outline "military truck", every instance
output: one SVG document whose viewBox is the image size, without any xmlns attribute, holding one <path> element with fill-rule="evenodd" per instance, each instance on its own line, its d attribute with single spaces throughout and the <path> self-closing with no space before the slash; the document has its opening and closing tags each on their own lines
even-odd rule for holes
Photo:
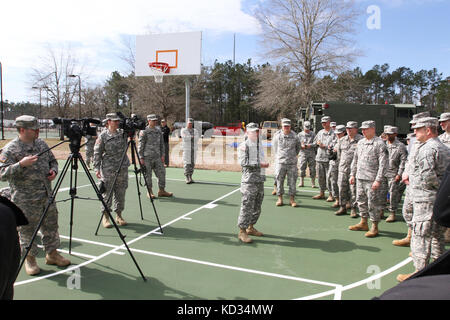
<svg viewBox="0 0 450 320">
<path fill-rule="evenodd" d="M 391 125 L 399 128 L 398 138 L 405 138 L 407 134 L 411 132 L 409 122 L 414 114 L 424 111 L 424 108 L 413 104 L 361 104 L 336 101 L 325 101 L 323 102 L 312 102 L 309 107 L 300 109 L 298 127 L 302 129 L 304 121 L 310 121 L 313 130 L 317 132 L 322 129 L 321 120 L 322 116 L 330 116 L 332 120 L 338 125 L 345 124 L 349 121 L 357 121 L 360 126 L 363 121 L 372 120 L 376 121 L 376 132 L 379 136 L 383 131 L 385 125 Z"/>
</svg>

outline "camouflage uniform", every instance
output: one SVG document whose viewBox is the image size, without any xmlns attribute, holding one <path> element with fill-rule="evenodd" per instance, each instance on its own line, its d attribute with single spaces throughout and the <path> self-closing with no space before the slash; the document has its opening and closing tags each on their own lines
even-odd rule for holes
<svg viewBox="0 0 450 320">
<path fill-rule="evenodd" d="M 449 148 L 450 148 L 450 134 L 446 132 L 445 132 L 439 136 L 439 140 L 445 145 Z"/>
<path fill-rule="evenodd" d="M 120 216 L 124 209 L 125 205 L 125 194 L 128 187 L 128 167 L 130 166 L 130 162 L 128 156 L 126 156 L 120 170 L 110 198 L 106 198 L 109 194 L 113 186 L 114 178 L 117 172 L 124 153 L 127 147 L 127 138 L 122 129 L 118 129 L 115 133 L 110 132 L 109 129 L 105 129 L 98 136 L 94 149 L 94 167 L 95 171 L 100 171 L 106 190 L 103 196 L 107 202 L 108 209 L 111 210 L 111 202 L 114 197 L 114 211 Z M 106 214 L 106 210 L 102 206 L 102 213 Z"/>
<path fill-rule="evenodd" d="M 437 138 L 432 138 L 418 146 L 418 148 L 414 163 L 414 168 L 412 174 L 413 178 L 412 191 L 414 195 L 412 227 L 411 249 L 414 265 L 417 270 L 421 270 L 427 266 L 430 258 L 437 259 L 444 251 L 444 243 L 443 238 L 445 227 L 440 226 L 432 219 L 434 202 L 436 197 L 436 194 L 447 166 L 450 160 L 450 150 Z M 420 120 L 417 125 L 420 125 Z"/>
<path fill-rule="evenodd" d="M 339 195 L 338 180 L 338 171 L 339 163 L 338 159 L 334 160 L 329 160 L 329 166 L 328 168 L 326 182 L 327 180 L 327 187 L 331 194 L 334 199 L 337 199 Z M 334 149 L 336 145 L 338 142 L 338 138 L 336 134 L 336 132 L 334 132 L 335 134 L 332 141 L 329 146 L 329 148 Z"/>
<path fill-rule="evenodd" d="M 397 175 L 401 177 L 404 171 L 407 159 L 407 153 L 406 146 L 396 138 L 393 143 L 387 143 L 387 147 L 389 155 L 389 166 L 386 175 L 388 183 L 388 187 L 390 196 L 389 212 L 394 213 L 396 212 L 406 186 L 401 180 L 396 183 L 395 178 Z"/>
<path fill-rule="evenodd" d="M 238 227 L 241 229 L 247 229 L 250 225 L 254 225 L 258 220 L 261 213 L 261 208 L 264 196 L 265 169 L 260 166 L 263 161 L 264 163 L 264 155 L 263 148 L 261 143 L 253 142 L 249 139 L 247 139 L 238 146 L 238 158 L 242 168 L 241 189 L 241 194 L 242 196 L 240 213 L 238 219 Z"/>
<path fill-rule="evenodd" d="M 388 165 L 388 152 L 385 143 L 379 137 L 375 136 L 370 141 L 365 138 L 361 139 L 358 143 L 351 166 L 351 176 L 355 177 L 356 181 L 357 195 L 357 200 L 360 216 L 363 218 L 369 218 L 373 222 L 380 222 L 380 213 L 382 208 L 380 190 L 372 191 L 372 184 L 376 181 L 380 182 L 384 179 Z"/>
<path fill-rule="evenodd" d="M 92 161 L 93 163 L 94 152 L 94 148 L 97 137 L 97 136 L 86 135 L 85 138 L 85 145 L 86 159 L 86 163 L 89 168 Z"/>
<path fill-rule="evenodd" d="M 409 228 L 413 227 L 412 226 L 413 208 L 413 198 L 411 185 L 414 183 L 414 175 L 413 177 L 414 164 L 417 151 L 421 143 L 418 140 L 414 139 L 414 141 L 410 144 L 411 148 L 406 162 L 405 167 L 404 173 L 408 175 L 409 179 L 409 183 L 406 187 L 402 210 L 402 214 L 405 221 Z"/>
<path fill-rule="evenodd" d="M 3 165 L 11 165 L 0 169 L 1 181 L 8 181 L 10 186 L 11 200 L 22 210 L 30 224 L 18 227 L 22 252 L 25 253 L 25 246 L 28 245 L 37 226 L 41 216 L 48 202 L 48 199 L 52 192 L 51 182 L 48 179 L 48 174 L 51 169 L 56 173 L 58 172 L 58 164 L 52 152 L 49 151 L 39 156 L 37 161 L 31 167 L 21 167 L 19 163 L 24 157 L 35 155 L 49 148 L 47 144 L 41 139 L 36 139 L 33 143 L 29 144 L 23 142 L 17 137 L 4 147 L 0 159 Z M 49 253 L 60 247 L 60 240 L 58 230 L 58 212 L 55 204 L 51 203 L 47 215 L 40 228 L 40 233 L 45 252 Z M 34 240 L 29 255 L 35 257 L 38 253 L 37 245 Z"/>
<path fill-rule="evenodd" d="M 197 155 L 198 141 L 200 137 L 198 130 L 193 128 L 189 129 L 186 127 L 182 128 L 180 133 L 182 138 L 183 159 L 184 169 L 184 176 L 188 177 L 192 176 L 194 171 L 196 159 Z"/>
<path fill-rule="evenodd" d="M 298 176 L 297 161 L 297 156 L 301 148 L 300 141 L 296 133 L 292 130 L 287 136 L 281 131 L 273 140 L 274 149 L 276 158 L 275 159 L 277 170 L 276 178 L 277 184 L 277 195 L 281 197 L 284 193 L 284 181 L 287 174 L 287 176 L 290 196 L 295 196 L 296 190 L 296 183 Z"/>
<path fill-rule="evenodd" d="M 147 169 L 148 179 L 147 183 L 150 190 L 152 189 L 152 171 L 154 171 L 158 179 L 158 183 L 159 189 L 164 189 L 166 184 L 166 173 L 164 165 L 161 159 L 165 154 L 165 150 L 163 136 L 161 131 L 158 127 L 152 128 L 148 127 L 144 130 L 140 131 L 139 137 L 139 141 L 138 154 L 140 159 L 144 159 L 146 168 Z"/>
<path fill-rule="evenodd" d="M 327 190 L 327 179 L 326 179 L 329 166 L 329 159 L 327 151 L 329 146 L 331 145 L 335 136 L 334 131 L 330 129 L 328 132 L 323 129 L 319 131 L 314 140 L 314 144 L 316 145 L 320 142 L 326 147 L 322 148 L 318 147 L 316 157 L 316 172 L 317 172 L 320 189 L 321 193 Z"/>
<path fill-rule="evenodd" d="M 358 142 L 364 137 L 357 133 L 352 141 L 348 135 L 341 138 L 338 143 L 336 148 L 339 161 L 338 170 L 338 176 L 339 196 L 340 206 L 345 206 L 349 201 L 352 208 L 356 208 L 357 205 L 356 200 L 356 184 L 350 185 L 349 181 L 350 177 L 351 169 L 351 165 Z"/>
<path fill-rule="evenodd" d="M 310 178 L 314 179 L 316 176 L 316 164 L 315 160 L 316 154 L 316 149 L 317 145 L 314 144 L 315 134 L 312 130 L 308 133 L 302 130 L 298 135 L 301 145 L 310 146 L 310 148 L 301 149 L 299 155 L 300 177 L 306 177 L 306 168 L 308 165 Z"/>
</svg>

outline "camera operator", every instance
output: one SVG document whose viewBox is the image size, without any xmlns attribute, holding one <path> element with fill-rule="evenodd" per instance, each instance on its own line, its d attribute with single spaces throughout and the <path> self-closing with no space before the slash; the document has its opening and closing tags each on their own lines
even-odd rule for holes
<svg viewBox="0 0 450 320">
<path fill-rule="evenodd" d="M 158 179 L 158 187 L 159 185 L 158 197 L 170 197 L 174 194 L 165 191 L 166 177 L 166 173 L 164 165 L 165 153 L 165 149 L 163 137 L 161 130 L 156 127 L 157 117 L 154 113 L 147 116 L 148 125 L 147 128 L 139 132 L 139 145 L 138 152 L 141 165 L 145 165 L 148 175 L 148 181 L 147 181 L 150 192 L 147 197 L 155 198 L 152 191 L 152 171 L 154 171 Z"/>
<path fill-rule="evenodd" d="M 106 190 L 103 196 L 107 201 L 108 210 L 110 209 L 112 198 L 114 198 L 114 210 L 116 213 L 116 221 L 119 226 L 124 226 L 128 223 L 123 219 L 122 215 L 125 205 L 125 195 L 128 184 L 128 169 L 130 162 L 126 156 L 124 162 L 120 168 L 123 153 L 127 147 L 127 138 L 122 129 L 119 129 L 120 119 L 116 113 L 111 113 L 106 115 L 107 123 L 107 128 L 101 132 L 96 141 L 94 149 L 94 168 L 97 178 L 102 180 Z M 105 210 L 102 206 L 103 219 L 102 223 L 105 228 L 111 228 L 112 226 Z M 112 189 L 115 175 L 119 170 L 119 173 L 110 198 L 106 199 Z"/>
<path fill-rule="evenodd" d="M 96 136 L 87 134 L 85 137 L 85 141 L 86 145 L 85 144 L 86 158 L 86 163 L 90 170 L 91 168 L 91 162 L 93 162 L 94 150 L 95 143 L 97 138 L 97 134 Z"/>
<path fill-rule="evenodd" d="M 2 181 L 8 181 L 11 189 L 11 200 L 21 209 L 28 220 L 29 224 L 18 228 L 22 252 L 25 253 L 25 246 L 29 244 L 50 196 L 52 192 L 51 181 L 55 180 L 58 170 L 58 164 L 52 152 L 48 151 L 39 156 L 35 156 L 49 148 L 47 144 L 39 138 L 39 125 L 37 120 L 34 116 L 23 115 L 15 119 L 15 125 L 19 135 L 5 146 L 0 157 L 1 166 L 0 175 Z M 70 261 L 62 257 L 57 251 L 60 245 L 60 240 L 58 230 L 58 212 L 54 202 L 49 208 L 47 215 L 40 228 L 42 241 L 46 254 L 46 264 L 53 264 L 61 267 L 69 265 Z M 25 269 L 28 275 L 35 275 L 41 273 L 36 261 L 37 245 L 34 241 L 25 261 Z"/>
</svg>

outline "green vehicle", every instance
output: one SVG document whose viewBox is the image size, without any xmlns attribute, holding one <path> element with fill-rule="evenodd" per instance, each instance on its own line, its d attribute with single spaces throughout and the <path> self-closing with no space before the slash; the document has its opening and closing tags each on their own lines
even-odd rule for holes
<svg viewBox="0 0 450 320">
<path fill-rule="evenodd" d="M 337 125 L 343 124 L 344 125 L 349 121 L 357 121 L 360 126 L 363 121 L 372 120 L 376 121 L 376 132 L 378 136 L 383 132 L 384 126 L 389 125 L 395 126 L 399 128 L 398 138 L 405 138 L 407 134 L 411 132 L 409 121 L 411 120 L 413 115 L 423 111 L 423 107 L 412 105 L 414 104 L 361 104 L 336 101 L 327 101 L 325 102 L 312 102 L 308 108 L 301 108 L 299 118 L 297 129 L 302 128 L 304 121 L 310 121 L 312 128 L 316 133 L 322 129 L 321 120 L 322 116 L 330 116 L 333 122 L 336 122 Z"/>
</svg>

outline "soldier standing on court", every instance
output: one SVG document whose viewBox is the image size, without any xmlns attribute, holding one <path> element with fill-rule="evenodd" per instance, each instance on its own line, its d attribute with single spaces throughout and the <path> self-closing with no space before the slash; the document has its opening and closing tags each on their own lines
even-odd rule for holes
<svg viewBox="0 0 450 320">
<path fill-rule="evenodd" d="M 419 119 L 413 127 L 417 139 L 422 143 L 418 146 L 412 173 L 413 177 L 411 187 L 414 195 L 413 202 L 412 232 L 411 243 L 411 251 L 414 265 L 416 272 L 425 268 L 429 263 L 430 257 L 436 260 L 445 251 L 443 235 L 444 237 L 445 227 L 439 225 L 432 219 L 434 202 L 443 176 L 450 161 L 450 151 L 438 138 L 438 128 L 439 124 L 437 118 L 428 117 Z M 410 277 L 413 274 L 402 274 L 397 277 L 397 281 L 402 281 Z"/>
<path fill-rule="evenodd" d="M 297 157 L 301 147 L 300 141 L 296 133 L 291 130 L 291 120 L 284 118 L 282 121 L 282 131 L 276 135 L 272 142 L 275 154 L 275 160 L 277 168 L 277 172 L 276 176 L 278 201 L 276 203 L 277 206 L 283 206 L 284 182 L 286 175 L 288 181 L 290 201 L 290 205 L 293 207 L 297 207 L 297 203 L 295 202 L 296 184 L 298 176 L 297 161 L 298 161 Z"/>
<path fill-rule="evenodd" d="M 377 236 L 379 232 L 378 225 L 380 220 L 381 202 L 380 187 L 385 176 L 388 165 L 388 153 L 385 142 L 375 135 L 375 121 L 368 120 L 363 122 L 361 127 L 364 138 L 359 141 L 354 156 L 351 166 L 351 171 L 350 184 L 356 183 L 357 193 L 357 202 L 361 218 L 361 222 L 348 228 L 353 231 L 367 231 L 365 236 L 371 238 Z M 370 232 L 368 225 L 369 217 L 372 222 Z"/>
<path fill-rule="evenodd" d="M 15 123 L 18 133 L 18 137 L 14 139 L 3 148 L 0 158 L 1 165 L 0 175 L 2 181 L 8 181 L 10 186 L 11 199 L 23 212 L 30 224 L 18 228 L 21 248 L 23 255 L 32 237 L 47 204 L 52 191 L 51 183 L 56 177 L 58 170 L 58 164 L 52 152 L 48 151 L 39 156 L 35 156 L 49 148 L 47 144 L 39 138 L 39 127 L 38 120 L 32 116 L 24 115 L 16 118 Z M 60 246 L 60 240 L 58 230 L 58 213 L 55 203 L 52 203 L 40 228 L 41 239 L 46 253 L 45 263 L 62 267 L 69 265 L 70 261 L 62 257 L 57 251 Z M 36 259 L 38 252 L 36 240 L 34 241 L 25 261 L 25 269 L 28 275 L 35 275 L 40 273 L 40 269 L 37 264 Z"/>
<path fill-rule="evenodd" d="M 186 184 L 194 183 L 192 176 L 194 171 L 197 154 L 198 141 L 200 137 L 200 135 L 197 129 L 194 129 L 194 119 L 189 118 L 186 127 L 181 129 L 180 133 L 182 138 L 183 159 L 184 169 L 184 173 L 186 180 Z"/>
<path fill-rule="evenodd" d="M 354 121 L 348 121 L 346 127 L 347 135 L 340 139 L 336 147 L 337 152 L 337 156 L 339 160 L 338 171 L 338 176 L 339 198 L 340 209 L 334 214 L 339 215 L 346 214 L 349 207 L 351 210 L 351 218 L 357 218 L 356 205 L 357 207 L 356 198 L 356 184 L 350 185 L 349 181 L 351 172 L 351 165 L 358 142 L 364 137 L 358 133 L 358 123 Z"/>
<path fill-rule="evenodd" d="M 306 167 L 308 166 L 312 187 L 315 188 L 316 168 L 315 158 L 316 156 L 316 144 L 314 143 L 315 133 L 311 129 L 311 125 L 309 121 L 304 121 L 304 131 L 300 132 L 298 135 L 301 144 L 301 148 L 299 156 L 300 168 L 300 182 L 298 187 L 304 187 L 304 178 L 306 175 Z"/>
<path fill-rule="evenodd" d="M 86 163 L 90 170 L 91 168 L 91 162 L 93 162 L 94 152 L 94 148 L 97 137 L 97 135 L 93 136 L 89 135 L 86 135 L 85 138 L 85 143 L 86 159 Z"/>
<path fill-rule="evenodd" d="M 335 148 L 338 142 L 339 138 L 345 135 L 345 125 L 340 125 L 339 135 L 337 131 L 337 126 L 332 121 L 331 126 L 335 134 L 332 143 L 328 146 L 329 163 L 329 167 L 327 173 L 327 185 L 329 192 L 329 196 L 326 202 L 331 202 L 336 201 L 331 207 L 335 208 L 339 207 L 339 201 L 338 196 L 339 198 L 338 179 L 338 161 L 336 157 Z"/>
<path fill-rule="evenodd" d="M 313 142 L 318 146 L 316 157 L 316 170 L 318 177 L 320 191 L 319 195 L 313 196 L 313 199 L 325 199 L 325 190 L 327 190 L 327 175 L 329 164 L 328 149 L 330 145 L 331 145 L 335 135 L 330 125 L 331 119 L 328 115 L 321 118 L 321 122 L 323 129 L 318 132 Z"/>
<path fill-rule="evenodd" d="M 402 181 L 402 177 L 405 167 L 407 159 L 407 151 L 405 145 L 397 139 L 398 128 L 394 126 L 390 126 L 385 131 L 387 138 L 387 147 L 389 155 L 389 166 L 386 175 L 390 197 L 390 201 L 388 211 L 389 211 L 389 215 L 385 222 L 391 222 L 395 221 L 395 214 L 397 210 L 406 186 Z"/>
<path fill-rule="evenodd" d="M 238 219 L 238 226 L 240 230 L 238 235 L 238 239 L 245 243 L 251 243 L 252 239 L 247 235 L 260 236 L 264 234 L 253 227 L 258 220 L 261 213 L 261 208 L 264 196 L 265 168 L 268 168 L 269 164 L 265 162 L 263 148 L 259 138 L 259 129 L 256 123 L 248 123 L 246 133 L 248 138 L 238 146 L 238 158 L 242 168 L 241 191 L 242 196 L 240 213 Z"/>
<path fill-rule="evenodd" d="M 120 119 L 116 113 L 110 113 L 106 115 L 107 123 L 107 128 L 101 132 L 96 141 L 94 149 L 94 168 L 97 178 L 103 181 L 105 186 L 106 190 L 103 196 L 107 202 L 108 209 L 111 210 L 111 202 L 114 197 L 114 210 L 116 213 L 116 222 L 121 226 L 127 225 L 127 222 L 123 219 L 122 214 L 125 207 L 125 194 L 128 187 L 128 168 L 131 164 L 127 155 L 121 167 L 120 166 L 123 154 L 127 148 L 127 138 L 122 129 L 119 129 L 119 125 Z M 103 218 L 102 223 L 105 228 L 112 228 L 109 217 L 103 206 L 102 208 Z M 112 191 L 114 178 L 118 171 L 119 173 L 113 190 Z M 108 200 L 107 197 L 111 192 L 111 196 Z"/>
<path fill-rule="evenodd" d="M 449 112 L 441 114 L 439 121 L 441 127 L 444 132 L 444 133 L 439 136 L 440 141 L 450 149 L 450 112 Z M 450 243 L 450 228 L 447 228 L 444 238 L 446 243 Z"/>
<path fill-rule="evenodd" d="M 161 130 L 163 135 L 164 147 L 165 152 L 164 155 L 164 165 L 167 167 L 169 167 L 169 156 L 170 158 L 169 149 L 169 143 L 170 129 L 167 125 L 167 123 L 165 119 L 162 119 L 161 122 Z"/>
<path fill-rule="evenodd" d="M 145 130 L 141 130 L 139 134 L 139 142 L 138 153 L 141 165 L 145 165 L 147 174 L 147 184 L 151 194 L 147 194 L 148 197 L 156 198 L 155 197 L 152 191 L 152 171 L 154 171 L 156 176 L 157 176 L 159 189 L 158 193 L 158 197 L 170 197 L 174 194 L 165 191 L 166 179 L 166 173 L 164 165 L 165 156 L 165 147 L 163 135 L 160 129 L 156 127 L 157 117 L 154 113 L 147 116 L 148 125 Z"/>
</svg>

